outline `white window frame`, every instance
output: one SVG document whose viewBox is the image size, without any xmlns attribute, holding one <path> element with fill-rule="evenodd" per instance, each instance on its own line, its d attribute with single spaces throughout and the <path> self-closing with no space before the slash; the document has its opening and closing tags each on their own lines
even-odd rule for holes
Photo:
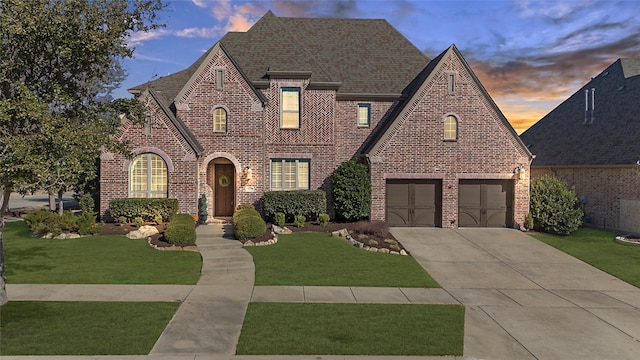
<svg viewBox="0 0 640 360">
<path fill-rule="evenodd" d="M 310 159 L 270 159 L 270 187 L 272 191 L 283 191 L 306 190 L 310 189 Z M 293 177 L 287 176 L 286 167 L 292 165 L 295 170 L 295 174 Z M 287 185 L 290 184 L 293 178 L 293 186 Z"/>
<path fill-rule="evenodd" d="M 280 129 L 300 129 L 301 109 L 301 89 L 298 87 L 283 87 L 280 91 Z M 297 93 L 297 108 L 295 109 L 287 107 L 285 103 L 285 93 Z M 287 124 L 285 127 L 285 117 L 288 117 L 296 113 L 297 120 L 295 126 L 289 125 Z"/>
<path fill-rule="evenodd" d="M 164 159 L 160 156 L 154 153 L 144 153 L 135 157 L 131 163 L 129 171 L 129 197 L 138 198 L 168 198 L 168 168 Z M 143 167 L 137 166 L 143 160 Z"/>
</svg>

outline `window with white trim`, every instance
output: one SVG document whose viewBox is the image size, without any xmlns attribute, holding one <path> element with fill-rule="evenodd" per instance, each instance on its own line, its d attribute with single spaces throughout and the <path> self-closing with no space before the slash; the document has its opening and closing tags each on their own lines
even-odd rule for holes
<svg viewBox="0 0 640 360">
<path fill-rule="evenodd" d="M 151 153 L 144 153 L 136 157 L 132 162 L 130 168 L 129 186 L 130 190 L 130 197 L 135 198 L 166 198 L 168 186 L 168 173 L 165 161 L 159 155 Z"/>
<path fill-rule="evenodd" d="M 280 123 L 280 128 L 285 129 L 298 129 L 300 126 L 300 88 L 282 88 L 281 91 L 280 102 L 281 106 Z"/>
<path fill-rule="evenodd" d="M 457 140 L 458 121 L 456 117 L 452 115 L 449 115 L 444 118 L 444 140 L 451 141 Z"/>
<path fill-rule="evenodd" d="M 271 159 L 271 191 L 292 190 L 309 190 L 309 177 L 310 173 L 309 168 L 309 159 Z"/>
<path fill-rule="evenodd" d="M 214 132 L 226 132 L 227 128 L 227 111 L 223 108 L 218 108 L 214 109 L 213 115 L 214 119 Z"/>
<path fill-rule="evenodd" d="M 358 104 L 357 126 L 364 127 L 368 127 L 370 124 L 370 104 Z"/>
</svg>

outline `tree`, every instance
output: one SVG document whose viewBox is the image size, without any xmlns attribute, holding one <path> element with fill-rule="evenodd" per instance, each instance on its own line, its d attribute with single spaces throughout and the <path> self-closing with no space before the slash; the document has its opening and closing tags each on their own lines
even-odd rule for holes
<svg viewBox="0 0 640 360">
<path fill-rule="evenodd" d="M 134 50 L 127 46 L 127 40 L 131 33 L 139 31 L 145 32 L 158 28 L 157 15 L 164 7 L 161 0 L 1 0 L 0 5 L 0 103 L 0 208 L 3 215 L 8 203 L 8 196 L 12 189 L 23 193 L 43 189 L 56 194 L 81 184 L 95 176 L 95 159 L 103 149 L 127 154 L 127 144 L 120 143 L 113 136 L 120 124 L 120 114 L 125 113 L 142 119 L 142 106 L 134 100 L 105 101 L 112 89 L 116 88 L 123 77 L 121 60 L 132 56 Z M 6 301 L 4 282 L 4 261 L 0 255 L 0 305 Z M 4 223 L 0 215 L 0 254 L 2 253 L 2 238 Z"/>
<path fill-rule="evenodd" d="M 331 187 L 333 200 L 337 218 L 348 221 L 355 221 L 365 219 L 370 216 L 371 196 L 371 182 L 368 168 L 366 165 L 355 160 L 350 160 L 342 163 L 333 173 L 331 179 Z"/>
</svg>

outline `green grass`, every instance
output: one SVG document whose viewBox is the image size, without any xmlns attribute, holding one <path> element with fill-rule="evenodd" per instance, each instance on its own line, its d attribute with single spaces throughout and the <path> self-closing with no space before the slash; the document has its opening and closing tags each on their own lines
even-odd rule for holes
<svg viewBox="0 0 640 360">
<path fill-rule="evenodd" d="M 9 302 L 0 308 L 0 355 L 145 355 L 149 352 L 179 306 L 179 303 L 66 302 Z"/>
<path fill-rule="evenodd" d="M 200 254 L 196 252 L 160 251 L 152 248 L 143 240 L 131 240 L 123 236 L 105 235 L 63 240 L 32 238 L 24 222 L 12 222 L 5 224 L 4 239 L 5 261 L 7 282 L 17 284 L 195 284 L 199 278 L 202 262 Z"/>
<path fill-rule="evenodd" d="M 435 355 L 463 355 L 464 323 L 464 307 L 460 305 L 431 305 L 409 304 L 396 305 L 384 304 L 335 304 L 313 303 L 250 303 L 237 347 L 237 355 Z"/>
<path fill-rule="evenodd" d="M 615 241 L 616 234 L 610 232 L 592 229 L 582 228 L 568 236 L 561 236 L 546 234 L 536 234 L 532 236 L 599 269 L 604 271 L 636 287 L 640 287 L 640 269 L 637 264 L 640 264 L 640 246 L 629 244 L 620 244 Z"/>
<path fill-rule="evenodd" d="M 253 257 L 256 268 L 255 285 L 334 286 L 395 287 L 417 287 L 430 288 L 439 286 L 412 257 L 369 252 L 353 247 L 346 242 L 324 233 L 298 233 L 289 235 L 280 235 L 276 245 L 246 248 Z"/>
</svg>

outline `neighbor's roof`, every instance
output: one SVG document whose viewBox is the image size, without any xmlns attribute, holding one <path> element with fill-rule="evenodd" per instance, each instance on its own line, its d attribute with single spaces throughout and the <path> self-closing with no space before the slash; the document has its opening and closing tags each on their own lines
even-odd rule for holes
<svg viewBox="0 0 640 360">
<path fill-rule="evenodd" d="M 619 59 L 582 87 L 575 93 L 521 135 L 522 140 L 536 157 L 533 162 L 532 166 L 553 166 L 630 165 L 640 160 L 640 59 Z M 592 92 L 593 88 L 594 107 L 592 119 L 591 105 Z M 587 90 L 588 102 L 584 96 Z M 585 105 L 588 109 L 585 113 Z"/>
<path fill-rule="evenodd" d="M 336 87 L 338 95 L 360 94 L 399 95 L 403 90 L 430 61 L 426 56 L 385 20 L 375 19 L 295 18 L 277 17 L 270 10 L 246 32 L 229 32 L 220 41 L 223 48 L 249 80 L 255 84 L 268 80 L 267 73 L 288 72 L 311 73 L 310 82 L 318 84 L 331 84 Z M 136 92 L 151 86 L 170 103 L 208 55 L 211 49 L 191 66 L 180 72 L 134 87 L 129 91 Z"/>
</svg>

